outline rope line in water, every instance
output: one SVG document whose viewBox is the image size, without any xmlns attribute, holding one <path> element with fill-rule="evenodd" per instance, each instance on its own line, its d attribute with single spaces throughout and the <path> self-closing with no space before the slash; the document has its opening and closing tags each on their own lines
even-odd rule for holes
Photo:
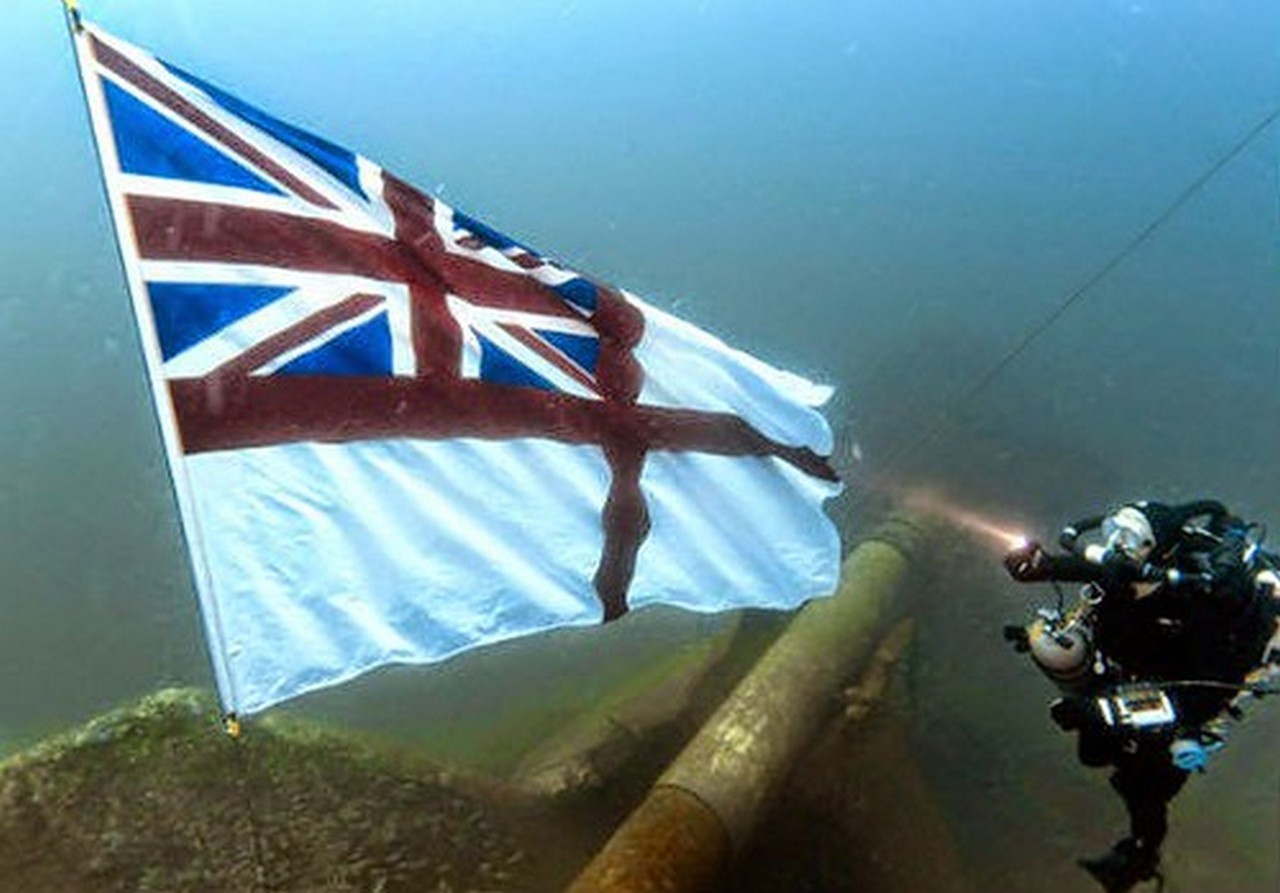
<svg viewBox="0 0 1280 893">
<path fill-rule="evenodd" d="M 1008 367 L 1034 343 L 1060 321 L 1066 312 L 1102 281 L 1106 279 L 1170 220 L 1222 170 L 1234 160 L 1280 118 L 1280 106 L 1276 106 L 1207 168 L 1190 182 L 1171 202 L 1080 285 L 1066 295 L 1046 318 L 1032 326 L 1014 346 L 1007 351 L 949 406 L 944 406 L 939 413 L 935 424 L 919 437 L 907 442 L 890 455 L 878 476 L 885 477 L 913 450 L 918 451 L 929 445 L 952 421 L 955 414 L 973 401 Z"/>
</svg>

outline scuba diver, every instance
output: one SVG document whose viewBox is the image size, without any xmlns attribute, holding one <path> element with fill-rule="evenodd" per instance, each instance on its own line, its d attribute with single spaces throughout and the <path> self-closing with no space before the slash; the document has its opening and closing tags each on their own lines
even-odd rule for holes
<svg viewBox="0 0 1280 893">
<path fill-rule="evenodd" d="M 1244 523 L 1218 501 L 1202 500 L 1179 505 L 1142 501 L 1068 525 L 1059 537 L 1064 554 L 1048 554 L 1036 541 L 1019 545 L 1006 554 L 1003 565 L 1017 582 L 1053 582 L 1060 600 L 1057 609 L 1042 609 L 1030 625 L 1006 627 L 1004 634 L 1058 686 L 1062 695 L 1050 705 L 1050 716 L 1062 730 L 1078 732 L 1078 759 L 1088 767 L 1112 767 L 1111 784 L 1127 808 L 1130 832 L 1101 857 L 1077 860 L 1109 893 L 1125 892 L 1141 881 L 1160 878 L 1160 848 L 1167 830 L 1167 807 L 1192 772 L 1204 772 L 1209 756 L 1222 748 L 1231 725 L 1243 718 L 1243 708 L 1280 683 L 1280 556 L 1261 547 L 1262 526 Z M 1058 581 L 1082 583 L 1078 604 L 1067 609 Z"/>
</svg>

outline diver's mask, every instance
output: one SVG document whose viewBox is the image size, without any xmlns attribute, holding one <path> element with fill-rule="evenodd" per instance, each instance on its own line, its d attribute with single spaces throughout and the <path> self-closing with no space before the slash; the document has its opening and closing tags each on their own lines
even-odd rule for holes
<svg viewBox="0 0 1280 893">
<path fill-rule="evenodd" d="M 1139 564 L 1145 562 L 1155 546 L 1155 537 L 1151 523 L 1144 513 L 1134 506 L 1125 506 L 1103 519 L 1101 530 L 1107 552 L 1119 554 Z"/>
</svg>

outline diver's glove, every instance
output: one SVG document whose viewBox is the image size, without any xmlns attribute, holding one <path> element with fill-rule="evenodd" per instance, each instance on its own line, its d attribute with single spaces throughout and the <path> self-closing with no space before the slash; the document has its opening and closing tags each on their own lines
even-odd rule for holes
<svg viewBox="0 0 1280 893">
<path fill-rule="evenodd" d="M 1223 748 L 1226 742 L 1215 736 L 1201 734 L 1193 738 L 1178 738 L 1171 743 L 1169 748 L 1172 761 L 1177 768 L 1187 772 L 1204 772 L 1210 756 Z"/>
<path fill-rule="evenodd" d="M 1003 557 L 1003 563 L 1006 570 L 1013 579 L 1022 582 L 1033 581 L 1043 579 L 1043 571 L 1046 561 L 1046 555 L 1040 544 L 1034 541 L 1030 541 L 1011 550 Z"/>
</svg>

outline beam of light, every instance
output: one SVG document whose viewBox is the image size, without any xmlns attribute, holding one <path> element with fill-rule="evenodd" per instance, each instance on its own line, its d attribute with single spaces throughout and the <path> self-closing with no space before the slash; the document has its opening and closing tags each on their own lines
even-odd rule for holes
<svg viewBox="0 0 1280 893">
<path fill-rule="evenodd" d="M 910 509 L 932 515 L 953 526 L 994 541 L 1004 550 L 1021 548 L 1030 541 L 1026 535 L 999 521 L 951 503 L 938 494 L 925 489 L 912 489 L 904 494 L 904 503 Z"/>
</svg>

